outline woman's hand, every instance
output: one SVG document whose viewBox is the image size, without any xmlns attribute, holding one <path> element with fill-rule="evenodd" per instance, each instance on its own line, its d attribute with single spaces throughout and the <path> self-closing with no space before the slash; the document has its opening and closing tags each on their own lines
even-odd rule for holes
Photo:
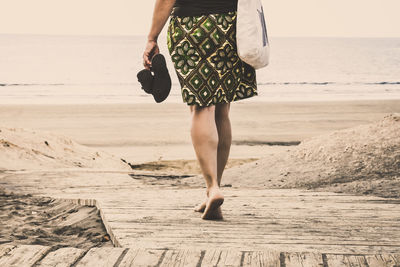
<svg viewBox="0 0 400 267">
<path fill-rule="evenodd" d="M 154 56 L 159 53 L 159 48 L 157 44 L 157 39 L 167 20 L 170 15 L 176 0 L 156 0 L 153 15 L 152 21 L 152 25 L 148 37 L 148 39 L 145 50 L 143 54 L 143 64 L 146 69 L 150 69 L 151 65 L 151 61 Z"/>
<path fill-rule="evenodd" d="M 150 69 L 151 65 L 151 61 L 153 57 L 157 54 L 159 54 L 159 48 L 156 40 L 148 40 L 146 46 L 145 50 L 143 54 L 143 64 L 146 69 Z"/>
</svg>

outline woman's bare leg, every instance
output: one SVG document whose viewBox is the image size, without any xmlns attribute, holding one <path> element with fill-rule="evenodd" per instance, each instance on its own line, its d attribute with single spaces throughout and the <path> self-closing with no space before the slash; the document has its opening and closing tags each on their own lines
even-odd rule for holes
<svg viewBox="0 0 400 267">
<path fill-rule="evenodd" d="M 224 103 L 216 106 L 215 118 L 218 134 L 219 140 L 218 144 L 217 161 L 217 178 L 218 184 L 220 187 L 222 177 L 226 164 L 228 160 L 232 141 L 232 133 L 230 119 L 229 120 L 230 103 Z"/>
<path fill-rule="evenodd" d="M 223 196 L 219 188 L 218 179 L 217 155 L 218 149 L 218 133 L 215 118 L 215 105 L 207 107 L 190 106 L 192 116 L 191 135 L 194 148 L 198 160 L 207 186 L 207 196 L 208 198 L 202 219 L 221 219 L 222 217 L 220 206 L 224 200 Z"/>
<path fill-rule="evenodd" d="M 216 105 L 215 112 L 215 121 L 218 134 L 217 160 L 217 182 L 220 187 L 221 183 L 222 175 L 229 157 L 230 147 L 231 147 L 232 137 L 231 126 L 229 116 L 230 107 L 230 103 L 222 103 Z M 195 211 L 202 212 L 205 210 L 206 207 L 207 197 L 206 200 L 195 208 Z"/>
</svg>

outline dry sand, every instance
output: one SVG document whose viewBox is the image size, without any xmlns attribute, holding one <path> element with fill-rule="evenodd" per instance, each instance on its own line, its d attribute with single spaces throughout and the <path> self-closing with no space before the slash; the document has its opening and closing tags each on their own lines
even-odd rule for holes
<svg viewBox="0 0 400 267">
<path fill-rule="evenodd" d="M 58 168 L 93 168 L 98 170 L 105 169 L 111 169 L 130 170 L 129 165 L 113 155 L 84 146 L 77 143 L 68 138 L 51 133 L 17 128 L 8 128 L 0 127 L 0 169 L 9 170 L 19 170 L 23 169 L 30 170 L 38 170 Z"/>
<path fill-rule="evenodd" d="M 74 247 L 86 249 L 94 247 L 113 246 L 107 234 L 99 215 L 99 211 L 94 207 L 90 207 L 82 206 L 63 200 L 44 197 L 34 197 L 30 195 L 26 195 L 7 193 L 0 188 L 0 220 L 2 225 L 0 228 L 0 244 L 10 243 L 17 244 L 33 244 L 62 247 Z"/>
<path fill-rule="evenodd" d="M 229 169 L 225 172 L 223 182 L 235 187 L 278 188 L 303 188 L 360 194 L 371 194 L 383 197 L 391 197 L 400 198 L 400 114 L 387 115 L 384 119 L 371 124 L 362 125 L 318 136 L 304 140 L 300 145 L 282 152 L 269 155 L 257 161 Z M 199 179 L 188 178 L 187 182 L 195 181 Z"/>
</svg>

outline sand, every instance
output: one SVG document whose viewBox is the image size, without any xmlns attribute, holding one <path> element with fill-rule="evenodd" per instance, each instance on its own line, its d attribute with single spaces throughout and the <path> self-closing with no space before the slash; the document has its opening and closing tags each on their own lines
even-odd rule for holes
<svg viewBox="0 0 400 267">
<path fill-rule="evenodd" d="M 223 182 L 234 187 L 277 188 L 298 188 L 317 189 L 338 192 L 344 192 L 356 194 L 371 194 L 383 197 L 389 197 L 400 198 L 400 114 L 391 114 L 379 121 L 373 123 L 336 131 L 306 139 L 299 146 L 264 157 L 257 161 L 229 169 L 225 172 Z M 191 178 L 194 182 L 197 178 Z"/>
<path fill-rule="evenodd" d="M 201 174 L 201 170 L 199 165 L 196 160 L 166 160 L 162 161 L 156 161 L 144 163 L 143 164 L 131 165 L 132 170 L 140 170 L 152 172 L 157 173 L 161 172 L 162 173 L 166 173 L 184 175 L 188 175 Z M 238 159 L 232 158 L 234 159 L 230 159 L 225 168 L 230 168 L 258 160 L 256 159 L 258 158 Z"/>
<path fill-rule="evenodd" d="M 23 169 L 32 170 L 38 170 L 58 168 L 84 168 L 107 169 L 113 169 L 130 170 L 129 165 L 122 160 L 108 153 L 84 146 L 77 143 L 66 137 L 47 132 L 43 132 L 35 130 L 30 130 L 19 128 L 10 128 L 0 127 L 0 169 L 11 170 L 19 170 Z"/>
<path fill-rule="evenodd" d="M 43 131 L 49 131 L 55 134 L 65 136 L 81 144 L 117 155 L 132 163 L 137 164 L 161 160 L 194 160 L 195 156 L 190 139 L 190 117 L 189 108 L 183 104 L 115 104 L 79 105 L 0 105 L 0 127 L 32 129 Z M 301 141 L 306 138 L 357 125 L 369 123 L 382 118 L 389 113 L 400 112 L 400 100 L 377 100 L 373 101 L 277 102 L 260 103 L 256 102 L 237 102 L 232 104 L 231 117 L 233 132 L 233 145 L 231 151 L 231 158 L 260 158 L 267 152 L 281 148 L 276 146 L 266 146 L 267 142 L 284 142 Z"/>
<path fill-rule="evenodd" d="M 2 224 L 0 228 L 0 244 L 32 244 L 62 247 L 73 247 L 85 249 L 94 247 L 113 246 L 105 230 L 98 211 L 95 207 L 82 206 L 63 200 L 44 197 L 34 197 L 30 195 L 17 194 L 6 192 L 0 188 L 0 220 Z"/>
</svg>

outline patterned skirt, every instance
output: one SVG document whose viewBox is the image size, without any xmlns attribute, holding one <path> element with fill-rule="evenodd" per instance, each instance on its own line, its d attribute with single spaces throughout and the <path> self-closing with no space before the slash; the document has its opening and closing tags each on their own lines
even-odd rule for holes
<svg viewBox="0 0 400 267">
<path fill-rule="evenodd" d="M 236 42 L 236 12 L 230 12 L 226 13 L 185 17 L 171 16 L 167 34 L 167 40 L 169 52 L 172 60 L 181 86 L 181 90 L 183 101 L 189 105 L 208 106 L 220 103 L 228 103 L 234 101 L 251 97 L 257 95 L 256 73 L 254 68 L 241 60 L 238 56 Z"/>
</svg>

